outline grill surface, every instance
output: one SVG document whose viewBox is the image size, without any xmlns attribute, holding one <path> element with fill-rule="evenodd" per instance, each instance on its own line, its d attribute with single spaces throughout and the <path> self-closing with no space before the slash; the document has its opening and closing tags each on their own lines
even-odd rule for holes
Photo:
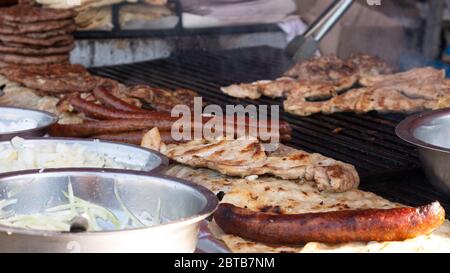
<svg viewBox="0 0 450 273">
<path fill-rule="evenodd" d="M 450 212 L 450 202 L 427 182 L 421 172 L 416 150 L 395 136 L 394 129 L 397 123 L 405 117 L 401 115 L 378 115 L 374 113 L 363 115 L 344 113 L 329 115 L 316 115 L 309 117 L 299 117 L 281 111 L 280 116 L 293 126 L 293 139 L 288 145 L 308 151 L 320 153 L 355 165 L 362 178 L 361 188 L 372 191 L 392 200 L 412 205 L 419 205 L 438 199 Z M 90 69 L 95 74 L 116 79 L 128 85 L 142 84 L 143 83 L 158 87 L 174 88 L 178 87 L 192 89 L 202 95 L 204 100 L 210 103 L 221 105 L 248 104 L 281 104 L 280 100 L 265 98 L 255 101 L 232 98 L 220 92 L 219 88 L 233 83 L 248 82 L 265 79 L 274 79 L 283 73 L 291 64 L 281 50 L 268 47 L 256 47 L 244 49 L 213 52 L 193 51 L 178 53 L 166 59 L 116 66 L 96 68 Z"/>
</svg>

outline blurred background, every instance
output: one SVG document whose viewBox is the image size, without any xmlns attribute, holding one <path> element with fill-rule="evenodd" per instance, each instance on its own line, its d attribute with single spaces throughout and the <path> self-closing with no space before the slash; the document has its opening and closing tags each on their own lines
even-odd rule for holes
<svg viewBox="0 0 450 273">
<path fill-rule="evenodd" d="M 311 22 L 320 15 L 325 8 L 331 4 L 333 0 L 130 0 L 35 0 L 40 4 L 52 8 L 74 8 L 79 12 L 76 18 L 77 29 L 75 33 L 76 47 L 72 52 L 72 62 L 90 66 L 95 66 L 134 62 L 155 59 L 168 56 L 172 52 L 190 49 L 215 50 L 267 45 L 283 49 L 293 37 L 302 33 Z M 380 56 L 395 66 L 406 68 L 425 63 L 444 67 L 450 59 L 448 52 L 450 21 L 450 0 L 423 1 L 419 0 L 361 0 L 354 4 L 333 30 L 329 33 L 321 44 L 322 54 L 334 53 L 344 58 L 354 52 L 368 53 Z M 2 0 L 0 4 L 5 6 L 13 4 L 18 1 Z"/>
</svg>

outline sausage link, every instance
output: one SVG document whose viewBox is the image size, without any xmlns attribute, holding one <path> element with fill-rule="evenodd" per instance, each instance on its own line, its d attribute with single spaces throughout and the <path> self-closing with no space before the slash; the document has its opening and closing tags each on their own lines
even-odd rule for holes
<svg viewBox="0 0 450 273">
<path fill-rule="evenodd" d="M 128 120 L 122 119 L 118 120 L 90 121 L 84 122 L 80 124 L 56 124 L 51 127 L 49 133 L 51 136 L 66 137 L 89 137 L 95 135 L 109 134 L 125 132 L 129 131 L 146 130 L 156 127 L 160 129 L 160 131 L 170 131 L 173 123 L 157 119 L 132 119 Z"/>
<path fill-rule="evenodd" d="M 320 213 L 290 214 L 280 215 L 253 211 L 237 207 L 231 204 L 222 203 L 214 215 L 214 219 L 224 232 L 260 242 L 274 244 L 301 244 L 311 242 L 333 243 L 382 241 L 401 241 L 430 233 L 444 222 L 446 213 L 438 201 L 434 203 L 416 208 L 405 208 L 354 210 L 337 211 Z"/>
<path fill-rule="evenodd" d="M 175 121 L 178 119 L 176 118 L 171 118 L 170 114 L 151 111 L 146 111 L 146 113 L 138 112 L 130 112 L 113 109 L 107 108 L 107 107 L 83 100 L 80 96 L 75 96 L 70 99 L 70 104 L 76 110 L 85 114 L 90 117 L 103 120 L 122 119 L 149 119 L 154 118 Z"/>
<path fill-rule="evenodd" d="M 80 96 L 73 96 L 70 100 L 70 104 L 78 111 L 83 113 L 90 117 L 103 120 L 120 119 L 158 119 L 175 122 L 180 118 L 177 117 L 173 117 L 168 113 L 143 110 L 141 108 L 141 112 L 130 112 L 111 109 L 104 106 L 83 100 Z M 280 121 L 278 129 L 281 135 L 286 135 L 291 134 L 291 128 L 289 124 L 283 121 Z M 247 116 L 243 121 L 244 127 L 248 129 L 252 124 L 250 119 Z M 235 129 L 237 128 L 240 121 L 235 115 L 232 123 Z M 202 125 L 209 121 L 212 117 L 202 117 Z M 273 129 L 269 121 L 265 127 L 269 131 L 275 130 Z M 226 118 L 223 122 L 224 129 L 227 123 Z M 255 126 L 259 126 L 258 122 Z"/>
<path fill-rule="evenodd" d="M 100 85 L 93 90 L 93 94 L 97 100 L 101 102 L 104 105 L 108 107 L 122 111 L 129 112 L 146 113 L 150 111 L 143 109 L 142 109 L 130 104 L 115 96 L 107 89 L 105 85 Z"/>
</svg>

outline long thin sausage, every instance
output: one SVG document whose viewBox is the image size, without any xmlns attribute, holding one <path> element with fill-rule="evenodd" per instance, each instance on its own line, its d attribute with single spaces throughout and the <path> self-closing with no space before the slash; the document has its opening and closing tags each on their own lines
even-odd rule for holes
<svg viewBox="0 0 450 273">
<path fill-rule="evenodd" d="M 169 122 L 169 121 L 174 122 L 178 120 L 178 117 L 173 117 L 168 113 L 163 112 L 147 111 L 145 113 L 139 112 L 130 112 L 118 110 L 111 109 L 101 105 L 96 104 L 92 102 L 84 101 L 80 96 L 75 96 L 70 99 L 70 104 L 78 111 L 84 113 L 88 116 L 94 118 L 102 120 L 123 119 L 157 119 Z M 279 131 L 281 135 L 286 135 L 291 133 L 291 128 L 288 123 L 284 122 L 280 122 Z M 245 118 L 243 121 L 244 127 L 248 128 L 251 124 L 249 119 Z M 239 121 L 235 115 L 233 120 L 233 124 L 235 129 L 237 128 Z M 209 121 L 212 117 L 202 117 L 202 123 L 204 124 Z M 266 127 L 268 131 L 272 131 L 271 125 L 269 122 Z M 224 119 L 224 130 L 227 123 Z M 260 126 L 257 122 L 255 126 Z"/>
<path fill-rule="evenodd" d="M 260 242 L 275 244 L 301 244 L 309 242 L 335 243 L 381 241 L 401 241 L 430 233 L 444 222 L 446 213 L 438 201 L 428 205 L 415 208 L 374 209 L 360 210 L 349 210 L 319 213 L 287 214 L 280 215 L 253 211 L 237 207 L 232 204 L 222 203 L 214 215 L 214 219 L 224 232 Z"/>
<path fill-rule="evenodd" d="M 123 111 L 129 112 L 146 113 L 150 111 L 144 109 L 138 108 L 138 107 L 128 103 L 119 98 L 118 98 L 112 94 L 104 84 L 97 87 L 93 90 L 93 94 L 97 100 L 99 100 L 102 104 L 111 108 Z"/>
<path fill-rule="evenodd" d="M 104 106 L 83 100 L 80 96 L 75 96 L 70 99 L 70 104 L 76 110 L 85 114 L 90 117 L 103 120 L 120 119 L 153 119 L 151 118 L 163 119 L 167 121 L 175 121 L 179 118 L 169 116 L 170 114 L 152 111 L 146 111 L 145 113 L 139 112 L 129 112 L 115 109 L 111 109 Z"/>
<path fill-rule="evenodd" d="M 157 119 L 132 119 L 128 120 L 122 119 L 117 120 L 89 121 L 78 124 L 56 124 L 51 127 L 49 133 L 51 136 L 66 137 L 89 137 L 95 135 L 119 133 L 124 132 L 151 129 L 157 126 L 162 131 L 170 131 L 173 123 Z"/>
</svg>

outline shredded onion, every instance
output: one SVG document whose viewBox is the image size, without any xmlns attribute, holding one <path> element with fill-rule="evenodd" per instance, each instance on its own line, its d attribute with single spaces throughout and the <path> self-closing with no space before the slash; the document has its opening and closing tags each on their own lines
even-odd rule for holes
<svg viewBox="0 0 450 273">
<path fill-rule="evenodd" d="M 74 195 L 72 184 L 69 178 L 69 180 L 67 192 L 63 192 L 69 203 L 55 206 L 47 209 L 42 213 L 38 213 L 25 215 L 15 214 L 10 211 L 5 213 L 4 209 L 9 206 L 17 203 L 18 199 L 6 199 L 0 200 L 0 224 L 13 227 L 28 229 L 55 231 L 70 231 L 72 220 L 76 217 L 84 217 L 88 222 L 87 231 L 100 231 L 104 230 L 99 223 L 99 219 L 105 221 L 113 226 L 114 230 L 130 228 L 137 228 L 160 224 L 161 222 L 161 203 L 158 198 L 158 206 L 156 214 L 156 219 L 152 220 L 148 217 L 142 217 L 145 219 L 140 219 L 133 214 L 125 205 L 120 197 L 115 183 L 114 188 L 114 192 L 117 200 L 126 217 L 122 222 L 113 212 L 99 205 L 89 202 Z"/>
</svg>

